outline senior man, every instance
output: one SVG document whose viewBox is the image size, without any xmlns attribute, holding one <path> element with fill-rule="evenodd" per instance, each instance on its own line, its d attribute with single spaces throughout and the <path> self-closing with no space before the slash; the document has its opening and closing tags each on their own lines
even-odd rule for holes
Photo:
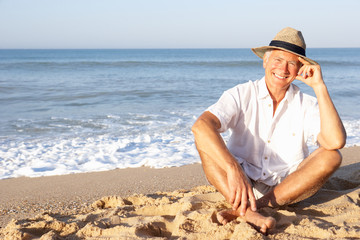
<svg viewBox="0 0 360 240">
<path fill-rule="evenodd" d="M 256 210 L 265 207 L 276 207 L 298 202 L 311 196 L 318 191 L 325 182 L 336 170 L 340 166 L 342 158 L 338 150 L 345 145 L 346 133 L 341 120 L 331 99 L 323 79 L 321 69 L 318 63 L 305 56 L 306 44 L 300 31 L 288 27 L 281 30 L 275 37 L 268 46 L 251 49 L 255 54 L 263 59 L 263 66 L 265 70 L 265 75 L 262 79 L 241 84 L 224 92 L 218 102 L 208 108 L 197 120 L 192 128 L 195 137 L 195 141 L 207 179 L 225 198 L 232 205 L 232 209 L 222 211 L 218 215 L 218 221 L 223 224 L 241 216 L 263 233 L 275 226 L 275 219 L 260 215 Z M 316 98 L 301 92 L 299 88 L 291 83 L 296 79 L 302 81 L 313 89 Z M 231 137 L 226 145 L 220 133 L 231 130 Z M 310 154 L 307 145 L 307 141 L 311 141 L 319 147 Z"/>
</svg>

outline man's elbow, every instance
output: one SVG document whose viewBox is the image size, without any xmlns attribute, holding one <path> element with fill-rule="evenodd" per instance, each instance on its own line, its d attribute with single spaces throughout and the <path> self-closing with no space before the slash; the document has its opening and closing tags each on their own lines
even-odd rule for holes
<svg viewBox="0 0 360 240">
<path fill-rule="evenodd" d="M 341 149 L 346 145 L 344 144 L 332 144 L 334 145 L 329 145 L 325 147 L 325 149 L 330 150 L 337 150 Z"/>
<path fill-rule="evenodd" d="M 205 123 L 204 119 L 200 118 L 198 119 L 197 119 L 195 123 L 193 125 L 191 129 L 191 130 L 193 134 L 193 135 L 197 136 L 196 135 L 203 130 L 200 129 L 203 129 L 205 124 Z"/>
<path fill-rule="evenodd" d="M 339 136 L 335 142 L 335 146 L 334 146 L 336 150 L 338 149 L 342 149 L 344 146 L 345 148 L 347 135 L 345 129 L 341 135 L 341 136 L 340 138 Z"/>
<path fill-rule="evenodd" d="M 211 131 L 215 131 L 220 128 L 220 123 L 218 119 L 212 114 L 209 112 L 204 112 L 196 121 L 193 125 L 191 129 L 193 133 L 195 136 L 195 138 L 197 134 L 200 133 Z"/>
<path fill-rule="evenodd" d="M 345 147 L 346 143 L 346 139 L 344 139 L 339 141 L 333 146 L 334 148 L 334 150 L 343 149 L 341 148 Z"/>
<path fill-rule="evenodd" d="M 191 128 L 191 130 L 193 134 L 194 136 L 198 130 L 197 121 L 196 121 Z"/>
<path fill-rule="evenodd" d="M 346 138 L 342 139 L 336 139 L 331 141 L 331 142 L 324 145 L 324 148 L 328 150 L 336 150 L 341 149 L 345 146 L 346 142 Z"/>
<path fill-rule="evenodd" d="M 336 136 L 331 136 L 333 137 L 327 136 L 325 137 L 324 135 L 320 134 L 318 136 L 318 140 L 321 146 L 328 150 L 336 150 L 340 149 L 344 147 L 346 143 L 346 132 L 344 132 Z"/>
</svg>

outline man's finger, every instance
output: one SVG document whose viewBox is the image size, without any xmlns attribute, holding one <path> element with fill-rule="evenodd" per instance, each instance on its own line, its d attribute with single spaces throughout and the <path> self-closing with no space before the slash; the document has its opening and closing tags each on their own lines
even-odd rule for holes
<svg viewBox="0 0 360 240">
<path fill-rule="evenodd" d="M 247 207 L 247 197 L 248 199 L 247 193 L 246 191 L 242 191 L 242 197 L 240 209 L 240 214 L 241 216 L 245 216 L 246 211 Z"/>
<path fill-rule="evenodd" d="M 302 64 L 307 65 L 311 65 L 311 63 L 304 59 L 300 57 L 298 57 L 298 59 Z"/>
<path fill-rule="evenodd" d="M 235 210 L 239 207 L 241 200 L 241 193 L 240 191 L 236 191 L 236 197 L 233 203 L 233 210 Z"/>
<path fill-rule="evenodd" d="M 303 82 L 304 81 L 306 80 L 302 77 L 304 76 L 299 75 L 295 78 L 298 80 Z"/>
<path fill-rule="evenodd" d="M 230 204 L 233 204 L 235 200 L 236 196 L 236 191 L 230 191 L 229 199 L 228 200 Z"/>
<path fill-rule="evenodd" d="M 252 211 L 256 211 L 257 210 L 256 203 L 256 199 L 253 192 L 251 186 L 249 190 L 248 189 L 249 194 L 248 192 L 251 209 Z"/>
<path fill-rule="evenodd" d="M 310 76 L 311 68 L 310 69 L 309 65 L 303 65 L 299 70 L 297 74 L 296 80 L 297 79 L 301 81 L 303 81 Z"/>
</svg>

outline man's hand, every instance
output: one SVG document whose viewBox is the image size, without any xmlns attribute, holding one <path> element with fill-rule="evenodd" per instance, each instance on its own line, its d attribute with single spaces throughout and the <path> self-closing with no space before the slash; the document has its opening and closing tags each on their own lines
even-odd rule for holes
<svg viewBox="0 0 360 240">
<path fill-rule="evenodd" d="M 324 83 L 322 75 L 322 73 L 320 65 L 312 65 L 307 61 L 300 57 L 298 59 L 303 65 L 298 72 L 298 76 L 295 78 L 303 82 L 314 89 L 319 86 L 322 86 Z"/>
<path fill-rule="evenodd" d="M 256 203 L 251 184 L 248 181 L 248 179 L 240 165 L 228 149 L 218 130 L 222 126 L 219 120 L 216 116 L 209 112 L 204 112 L 197 120 L 192 128 L 195 138 L 195 142 L 201 158 L 204 171 L 210 183 L 215 186 L 232 206 L 234 210 L 239 210 L 240 215 L 244 215 L 248 206 L 248 201 L 250 201 L 251 210 L 256 211 Z"/>
<path fill-rule="evenodd" d="M 318 101 L 318 103 L 320 114 L 320 132 L 317 137 L 317 139 L 321 146 L 328 150 L 334 150 L 342 148 L 346 142 L 346 131 L 329 94 L 326 86 L 323 80 L 321 69 L 319 65 L 312 65 L 305 60 L 299 57 L 299 60 L 303 65 L 298 72 L 298 76 L 295 78 L 301 81 L 313 88 Z"/>
<path fill-rule="evenodd" d="M 253 192 L 252 187 L 242 169 L 237 163 L 234 167 L 227 171 L 227 176 L 229 191 L 230 191 L 228 200 L 232 207 L 234 211 L 239 208 L 241 216 L 244 216 L 248 205 L 248 201 L 249 199 L 252 211 L 256 211 L 256 200 Z"/>
</svg>

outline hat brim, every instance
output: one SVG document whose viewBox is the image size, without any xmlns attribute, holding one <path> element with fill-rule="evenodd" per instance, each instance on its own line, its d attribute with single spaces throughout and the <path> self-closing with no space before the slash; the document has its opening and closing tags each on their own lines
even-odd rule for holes
<svg viewBox="0 0 360 240">
<path fill-rule="evenodd" d="M 318 65 L 319 64 L 315 61 L 307 57 L 289 50 L 281 47 L 271 46 L 262 46 L 264 47 L 253 48 L 251 49 L 254 53 L 256 55 L 262 59 L 266 51 L 275 49 L 282 50 L 288 52 L 289 52 L 298 56 L 304 59 L 310 63 L 310 64 L 314 65 Z"/>
</svg>

